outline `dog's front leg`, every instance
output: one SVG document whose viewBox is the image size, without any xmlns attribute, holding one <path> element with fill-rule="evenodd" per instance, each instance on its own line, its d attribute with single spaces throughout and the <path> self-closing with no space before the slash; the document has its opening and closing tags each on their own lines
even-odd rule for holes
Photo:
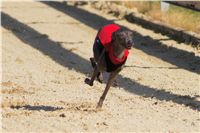
<svg viewBox="0 0 200 133">
<path fill-rule="evenodd" d="M 108 80 L 106 87 L 102 95 L 99 100 L 97 107 L 97 109 L 100 109 L 102 107 L 103 103 L 104 100 L 110 87 L 115 79 L 117 74 L 121 71 L 121 68 L 118 69 L 113 72 L 111 72 L 111 73 Z"/>
<path fill-rule="evenodd" d="M 104 48 L 99 58 L 98 59 L 97 64 L 94 69 L 91 79 L 91 80 L 87 78 L 85 79 L 85 83 L 90 84 L 88 85 L 93 86 L 93 83 L 95 79 L 97 76 L 97 75 L 100 71 L 99 63 L 100 65 L 102 58 L 103 60 L 103 56 L 105 52 L 105 48 Z"/>
</svg>

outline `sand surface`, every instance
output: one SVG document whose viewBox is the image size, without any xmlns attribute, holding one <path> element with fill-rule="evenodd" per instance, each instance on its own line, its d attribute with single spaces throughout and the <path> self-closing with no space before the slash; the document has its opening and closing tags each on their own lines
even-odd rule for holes
<svg viewBox="0 0 200 133">
<path fill-rule="evenodd" d="M 88 5 L 79 7 L 59 3 L 41 2 L 3 2 L 2 5 L 2 60 L 3 72 L 2 77 L 1 90 L 2 102 L 1 106 L 2 112 L 2 132 L 73 132 L 77 131 L 88 132 L 96 131 L 131 132 L 188 132 L 200 132 L 200 119 L 199 115 L 200 107 L 200 59 L 199 52 L 195 49 L 183 43 L 179 43 L 165 36 L 143 28 L 135 24 L 128 23 L 126 20 L 116 18 L 94 9 Z M 120 73 L 117 78 L 119 85 L 118 87 L 112 87 L 109 91 L 101 111 L 96 111 L 96 105 L 104 89 L 108 74 L 105 74 L 105 82 L 101 84 L 95 81 L 94 86 L 90 87 L 84 83 L 84 79 L 89 76 L 92 70 L 89 59 L 92 55 L 92 45 L 98 29 L 109 22 L 113 22 L 126 27 L 134 31 L 135 45 L 131 51 L 125 67 Z"/>
</svg>

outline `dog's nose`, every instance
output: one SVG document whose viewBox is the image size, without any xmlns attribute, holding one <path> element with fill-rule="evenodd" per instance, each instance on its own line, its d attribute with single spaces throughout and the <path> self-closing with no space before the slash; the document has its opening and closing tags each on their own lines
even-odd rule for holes
<svg viewBox="0 0 200 133">
<path fill-rule="evenodd" d="M 133 44 L 134 44 L 132 40 L 128 40 L 127 45 L 129 46 L 133 46 Z"/>
</svg>

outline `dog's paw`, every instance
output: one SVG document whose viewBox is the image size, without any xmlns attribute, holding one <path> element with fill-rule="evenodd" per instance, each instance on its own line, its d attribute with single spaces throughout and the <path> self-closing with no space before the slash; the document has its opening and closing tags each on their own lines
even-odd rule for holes
<svg viewBox="0 0 200 133">
<path fill-rule="evenodd" d="M 103 77 L 102 73 L 99 72 L 97 76 L 97 80 L 101 83 L 103 83 Z"/>
<path fill-rule="evenodd" d="M 115 79 L 112 85 L 114 87 L 119 87 L 119 84 Z"/>
<path fill-rule="evenodd" d="M 88 78 L 86 78 L 85 81 L 85 83 L 91 86 L 93 86 L 93 82 L 90 82 L 92 81 Z"/>
<path fill-rule="evenodd" d="M 102 110 L 103 101 L 101 100 L 100 100 L 97 105 L 96 108 L 96 110 Z"/>
<path fill-rule="evenodd" d="M 102 111 L 102 109 L 103 111 L 102 106 L 98 106 L 97 104 L 96 109 L 96 111 Z"/>
</svg>

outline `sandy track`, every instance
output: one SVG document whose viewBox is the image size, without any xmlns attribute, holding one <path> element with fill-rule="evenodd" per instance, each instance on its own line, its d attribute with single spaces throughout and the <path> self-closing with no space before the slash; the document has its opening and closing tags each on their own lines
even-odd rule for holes
<svg viewBox="0 0 200 133">
<path fill-rule="evenodd" d="M 200 57 L 198 51 L 191 47 L 184 44 L 180 44 L 163 35 L 143 28 L 137 25 L 107 15 L 102 12 L 93 9 L 89 6 L 75 7 L 58 3 L 22 2 L 12 3 L 4 2 L 2 6 L 2 40 L 3 62 L 2 101 L 2 122 L 3 132 L 12 132 L 16 131 L 23 132 L 44 132 L 95 131 L 142 131 L 183 132 L 199 132 L 200 121 L 199 114 L 200 109 L 199 90 Z M 112 87 L 107 96 L 102 111 L 95 111 L 96 104 L 103 91 L 105 84 L 100 84 L 96 81 L 93 87 L 84 84 L 84 79 L 88 76 L 92 69 L 88 60 L 92 53 L 92 44 L 97 31 L 101 26 L 110 22 L 114 22 L 135 31 L 135 45 L 131 52 L 125 68 L 118 77 L 119 87 Z"/>
</svg>

